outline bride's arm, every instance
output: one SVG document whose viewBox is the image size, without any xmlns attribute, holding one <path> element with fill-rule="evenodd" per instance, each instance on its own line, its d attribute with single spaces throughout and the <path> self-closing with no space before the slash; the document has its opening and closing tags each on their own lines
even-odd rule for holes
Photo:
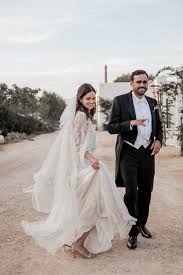
<svg viewBox="0 0 183 275">
<path fill-rule="evenodd" d="M 97 159 L 90 153 L 86 150 L 85 152 L 81 153 L 84 147 L 84 151 L 85 149 L 85 145 L 83 148 L 83 146 L 85 143 L 87 128 L 87 121 L 86 114 L 82 112 L 80 112 L 76 114 L 75 123 L 74 121 L 75 139 L 77 152 L 81 154 L 86 159 L 89 161 L 94 169 L 99 169 L 99 163 Z"/>
</svg>

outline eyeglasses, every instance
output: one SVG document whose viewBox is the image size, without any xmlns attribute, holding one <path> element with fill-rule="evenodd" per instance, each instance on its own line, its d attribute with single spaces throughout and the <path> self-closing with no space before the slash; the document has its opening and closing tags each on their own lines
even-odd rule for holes
<svg viewBox="0 0 183 275">
<path fill-rule="evenodd" d="M 139 84 L 143 84 L 141 83 L 146 84 L 149 82 L 147 80 L 141 81 L 143 80 L 137 80 L 136 83 Z"/>
</svg>

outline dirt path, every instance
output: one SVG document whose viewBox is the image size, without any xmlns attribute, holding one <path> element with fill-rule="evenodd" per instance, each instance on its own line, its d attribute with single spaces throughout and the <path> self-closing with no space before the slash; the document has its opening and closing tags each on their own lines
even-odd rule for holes
<svg viewBox="0 0 183 275">
<path fill-rule="evenodd" d="M 35 245 L 33 240 L 24 234 L 20 224 L 23 219 L 31 221 L 38 219 L 42 216 L 34 211 L 31 206 L 31 201 L 30 194 L 22 194 L 22 188 L 28 185 L 32 179 L 32 175 L 39 167 L 43 160 L 50 145 L 55 137 L 56 133 L 37 136 L 34 141 L 24 141 L 20 143 L 0 146 L 0 275 L 33 274 L 33 275 L 88 274 L 137 274 L 141 275 L 146 274 L 162 275 L 167 274 L 183 274 L 183 217 L 182 213 L 183 209 L 183 160 L 178 155 L 177 149 L 173 147 L 164 148 L 158 157 L 156 163 L 156 172 L 155 185 L 153 193 L 149 221 L 149 227 L 153 233 L 153 239 L 145 239 L 140 236 L 138 239 L 138 248 L 134 251 L 130 251 L 126 246 L 126 240 L 114 240 L 112 251 L 99 255 L 96 259 L 86 260 L 78 258 L 74 259 L 71 254 L 59 250 L 55 256 L 51 256 L 43 249 Z M 98 132 L 97 137 L 97 156 L 109 166 L 112 172 L 114 170 L 114 149 L 115 137 L 103 132 Z"/>
</svg>

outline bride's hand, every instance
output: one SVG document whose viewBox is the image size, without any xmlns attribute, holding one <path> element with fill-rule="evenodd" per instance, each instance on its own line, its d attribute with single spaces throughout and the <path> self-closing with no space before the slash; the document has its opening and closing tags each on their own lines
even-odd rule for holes
<svg viewBox="0 0 183 275">
<path fill-rule="evenodd" d="M 94 158 L 92 158 L 90 162 L 91 162 L 92 168 L 96 170 L 100 169 L 100 165 L 98 160 Z"/>
</svg>

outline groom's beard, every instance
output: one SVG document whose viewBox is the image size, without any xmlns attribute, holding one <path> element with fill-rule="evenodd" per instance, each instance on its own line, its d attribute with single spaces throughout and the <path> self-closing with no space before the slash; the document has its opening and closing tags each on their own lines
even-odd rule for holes
<svg viewBox="0 0 183 275">
<path fill-rule="evenodd" d="M 148 88 L 142 87 L 140 88 L 134 89 L 135 94 L 138 96 L 142 96 L 146 93 L 147 89 Z"/>
</svg>

